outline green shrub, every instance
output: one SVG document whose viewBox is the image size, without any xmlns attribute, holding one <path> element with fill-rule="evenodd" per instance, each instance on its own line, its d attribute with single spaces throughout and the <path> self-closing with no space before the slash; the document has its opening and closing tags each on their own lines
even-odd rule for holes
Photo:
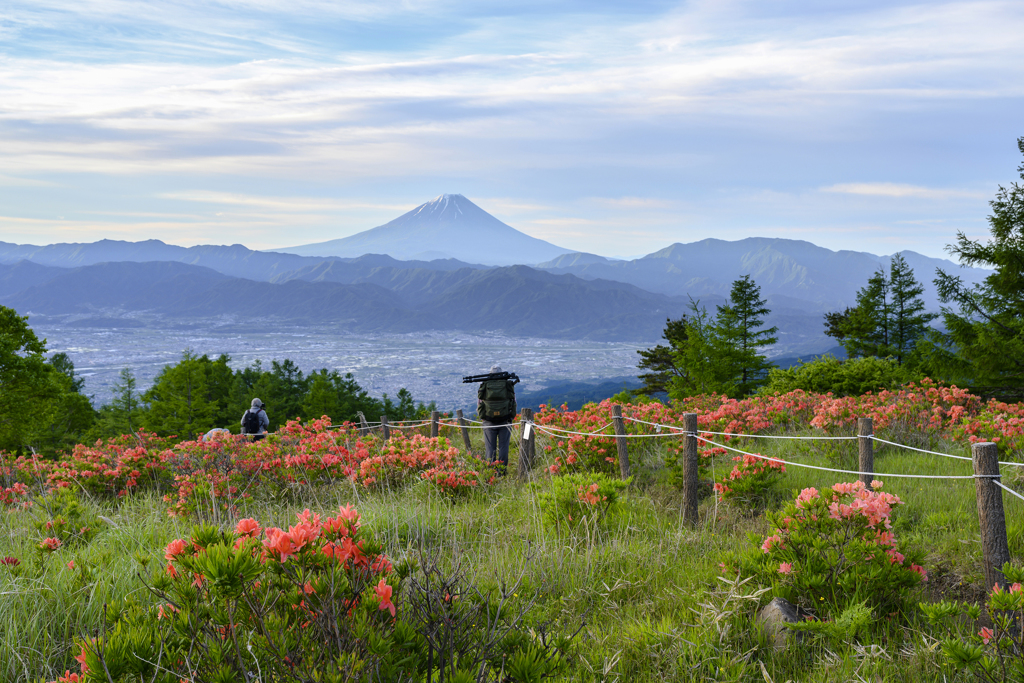
<svg viewBox="0 0 1024 683">
<path fill-rule="evenodd" d="M 545 521 L 556 528 L 562 525 L 575 526 L 586 520 L 605 523 L 610 515 L 614 514 L 619 504 L 621 491 L 628 487 L 631 479 L 624 480 L 614 479 L 602 473 L 593 472 L 589 473 L 578 473 L 554 477 L 550 481 L 550 491 L 541 492 L 538 497 Z"/>
<path fill-rule="evenodd" d="M 784 394 L 798 389 L 815 393 L 831 393 L 836 396 L 858 395 L 883 389 L 894 389 L 904 384 L 922 379 L 922 375 L 898 364 L 893 358 L 868 357 L 840 360 L 829 354 L 786 370 L 775 367 L 770 370 L 767 382 L 758 393 L 762 395 Z"/>
</svg>

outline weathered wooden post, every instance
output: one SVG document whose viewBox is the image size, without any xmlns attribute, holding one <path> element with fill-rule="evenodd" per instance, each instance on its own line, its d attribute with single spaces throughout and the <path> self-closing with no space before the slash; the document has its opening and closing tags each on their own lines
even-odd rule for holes
<svg viewBox="0 0 1024 683">
<path fill-rule="evenodd" d="M 385 442 L 389 440 L 390 434 L 388 419 L 386 415 L 381 415 L 380 418 L 382 434 L 383 439 Z"/>
<path fill-rule="evenodd" d="M 698 478 L 699 466 L 699 458 L 697 434 L 698 430 L 698 417 L 696 413 L 684 413 L 683 418 L 683 424 L 685 432 L 684 451 L 684 522 L 694 526 L 699 522 L 698 511 L 698 504 L 699 482 Z"/>
<path fill-rule="evenodd" d="M 438 429 L 439 411 L 431 411 L 430 436 L 431 438 L 435 438 L 438 436 L 439 428 Z"/>
<path fill-rule="evenodd" d="M 365 417 L 362 411 L 357 411 L 357 415 L 360 423 L 359 431 L 361 436 L 368 434 L 370 430 L 369 426 Z"/>
<path fill-rule="evenodd" d="M 862 474 L 859 477 L 860 481 L 869 489 L 874 478 L 873 455 L 873 418 L 857 418 L 858 440 L 859 470 Z"/>
<path fill-rule="evenodd" d="M 532 419 L 532 409 L 524 407 L 521 411 L 522 427 L 518 467 L 518 476 L 521 481 L 526 481 L 533 466 L 533 448 L 535 435 L 535 431 Z"/>
<path fill-rule="evenodd" d="M 972 455 L 975 477 L 978 515 L 981 535 L 986 590 L 997 584 L 1005 588 L 1007 583 L 1001 568 L 1010 558 L 1004 512 L 1002 490 L 996 483 L 999 476 L 998 448 L 995 443 L 985 442 L 972 444 Z"/>
<path fill-rule="evenodd" d="M 620 405 L 617 404 L 612 406 L 612 414 L 615 433 L 617 450 L 620 467 L 620 475 L 622 479 L 628 478 L 630 473 L 630 467 L 626 434 Z"/>
<path fill-rule="evenodd" d="M 471 442 L 468 428 L 467 428 L 462 409 L 456 409 L 456 416 L 460 427 L 462 436 L 465 446 L 467 454 L 471 453 Z"/>
</svg>

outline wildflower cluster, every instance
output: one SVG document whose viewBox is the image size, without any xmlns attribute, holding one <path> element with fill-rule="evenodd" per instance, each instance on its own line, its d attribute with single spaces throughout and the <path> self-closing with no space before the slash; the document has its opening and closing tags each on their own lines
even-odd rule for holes
<svg viewBox="0 0 1024 683">
<path fill-rule="evenodd" d="M 744 455 L 733 457 L 733 461 L 737 463 L 721 482 L 716 482 L 714 488 L 723 499 L 734 499 L 746 502 L 754 502 L 761 501 L 767 492 L 785 472 L 785 467 L 782 463 L 755 455 Z"/>
<path fill-rule="evenodd" d="M 0 487 L 0 508 L 8 509 L 17 507 L 26 508 L 31 505 L 29 498 L 29 489 L 24 483 L 16 482 L 10 487 Z"/>
<path fill-rule="evenodd" d="M 407 436 L 396 430 L 386 443 L 379 434 L 360 434 L 349 422 L 334 430 L 328 417 L 305 424 L 290 422 L 272 437 L 255 443 L 240 435 L 209 441 L 188 441 L 175 444 L 146 433 L 131 441 L 121 437 L 89 446 L 79 445 L 66 458 L 56 461 L 24 456 L 14 461 L 13 474 L 23 481 L 3 491 L 2 504 L 27 500 L 28 490 L 24 483 L 41 482 L 43 490 L 80 489 L 102 497 L 121 497 L 134 492 L 151 490 L 163 495 L 172 515 L 217 520 L 226 514 L 235 515 L 246 501 L 262 494 L 277 494 L 300 487 L 330 484 L 346 479 L 366 488 L 389 488 L 420 480 L 430 481 L 447 494 L 463 494 L 494 479 L 486 465 L 460 452 L 443 437 L 431 438 L 418 434 Z"/>
<path fill-rule="evenodd" d="M 813 488 L 804 489 L 792 503 L 767 517 L 776 528 L 756 548 L 723 564 L 724 571 L 739 571 L 745 576 L 755 575 L 762 583 L 770 584 L 775 595 L 823 614 L 836 614 L 857 603 L 884 610 L 900 606 L 911 588 L 928 579 L 925 570 L 900 551 L 891 529 L 891 515 L 894 507 L 903 503 L 897 496 L 880 492 L 881 482 L 874 481 L 871 489 L 858 482 L 837 484 L 820 492 Z"/>
</svg>

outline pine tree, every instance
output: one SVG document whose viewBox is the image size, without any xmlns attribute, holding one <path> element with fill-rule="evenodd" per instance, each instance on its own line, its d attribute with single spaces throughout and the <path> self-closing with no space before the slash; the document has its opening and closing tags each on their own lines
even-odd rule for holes
<svg viewBox="0 0 1024 683">
<path fill-rule="evenodd" d="M 683 376 L 683 371 L 676 363 L 676 356 L 685 346 L 688 340 L 686 329 L 688 317 L 684 315 L 675 320 L 668 319 L 662 335 L 669 345 L 659 345 L 649 349 L 641 349 L 636 352 L 642 357 L 638 364 L 639 369 L 649 371 L 638 376 L 644 385 L 638 392 L 647 395 L 667 393 L 673 379 Z"/>
<path fill-rule="evenodd" d="M 143 395 L 150 408 L 145 415 L 145 426 L 158 434 L 165 435 L 173 434 L 191 440 L 217 425 L 216 419 L 219 412 L 219 401 L 211 396 L 208 368 L 210 363 L 207 357 L 200 357 L 191 349 L 186 349 L 177 365 L 165 367 L 157 377 L 153 386 Z"/>
<path fill-rule="evenodd" d="M 741 396 L 752 394 L 767 377 L 767 372 L 773 365 L 760 351 L 777 342 L 778 327 L 763 328 L 764 318 L 771 312 L 760 295 L 760 287 L 747 275 L 733 282 L 728 304 L 718 307 L 718 315 L 714 326 L 724 362 L 733 368 L 736 391 Z"/>
<path fill-rule="evenodd" d="M 912 270 L 899 252 L 891 258 L 889 284 L 891 299 L 890 303 L 889 350 L 899 365 L 903 365 L 913 353 L 918 343 L 925 335 L 930 321 L 936 318 L 937 314 L 924 312 L 925 305 L 921 297 L 925 289 L 915 278 Z"/>
<path fill-rule="evenodd" d="M 1024 185 L 1014 182 L 1007 188 L 1000 186 L 995 199 L 990 202 L 992 213 L 988 218 L 991 236 L 987 242 L 970 240 L 964 233 L 958 233 L 957 242 L 946 249 L 964 265 L 992 267 L 994 271 L 980 284 L 969 287 L 958 277 L 939 271 L 935 282 L 942 302 L 953 305 L 942 307 L 942 314 L 947 334 L 933 333 L 941 345 L 947 378 L 992 392 L 1018 396 L 1024 387 Z M 1024 136 L 1017 141 L 1019 151 L 1024 155 Z M 1017 170 L 1024 181 L 1024 163 Z"/>
<path fill-rule="evenodd" d="M 918 342 L 926 335 L 928 323 L 937 315 L 924 312 L 925 305 L 921 298 L 924 288 L 915 278 L 912 270 L 901 254 L 897 253 L 890 260 L 889 275 L 880 267 L 869 279 L 867 285 L 857 293 L 857 306 L 844 311 L 825 314 L 826 334 L 835 338 L 841 343 L 850 358 L 865 357 L 894 358 L 899 365 L 914 357 Z"/>
<path fill-rule="evenodd" d="M 137 387 L 137 381 L 132 371 L 128 368 L 123 368 L 120 373 L 118 381 L 113 385 L 113 399 L 111 403 L 111 410 L 114 428 L 121 434 L 134 433 L 139 427 L 139 415 L 142 408 L 141 399 Z"/>
<path fill-rule="evenodd" d="M 729 361 L 730 349 L 726 348 L 718 332 L 716 322 L 698 300 L 690 300 L 690 313 L 686 318 L 682 343 L 677 343 L 673 350 L 672 357 L 675 370 L 667 385 L 669 398 L 676 399 L 708 393 L 732 394 L 736 392 L 735 369 Z"/>
</svg>

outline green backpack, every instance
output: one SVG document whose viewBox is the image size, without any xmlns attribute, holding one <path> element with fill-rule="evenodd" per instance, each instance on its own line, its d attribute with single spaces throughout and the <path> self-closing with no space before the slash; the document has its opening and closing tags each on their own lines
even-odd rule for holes
<svg viewBox="0 0 1024 683">
<path fill-rule="evenodd" d="M 478 397 L 481 402 L 479 412 L 481 418 L 489 421 L 502 420 L 508 419 L 515 415 L 516 411 L 513 383 L 509 380 L 491 380 L 482 383 L 478 391 Z"/>
</svg>

